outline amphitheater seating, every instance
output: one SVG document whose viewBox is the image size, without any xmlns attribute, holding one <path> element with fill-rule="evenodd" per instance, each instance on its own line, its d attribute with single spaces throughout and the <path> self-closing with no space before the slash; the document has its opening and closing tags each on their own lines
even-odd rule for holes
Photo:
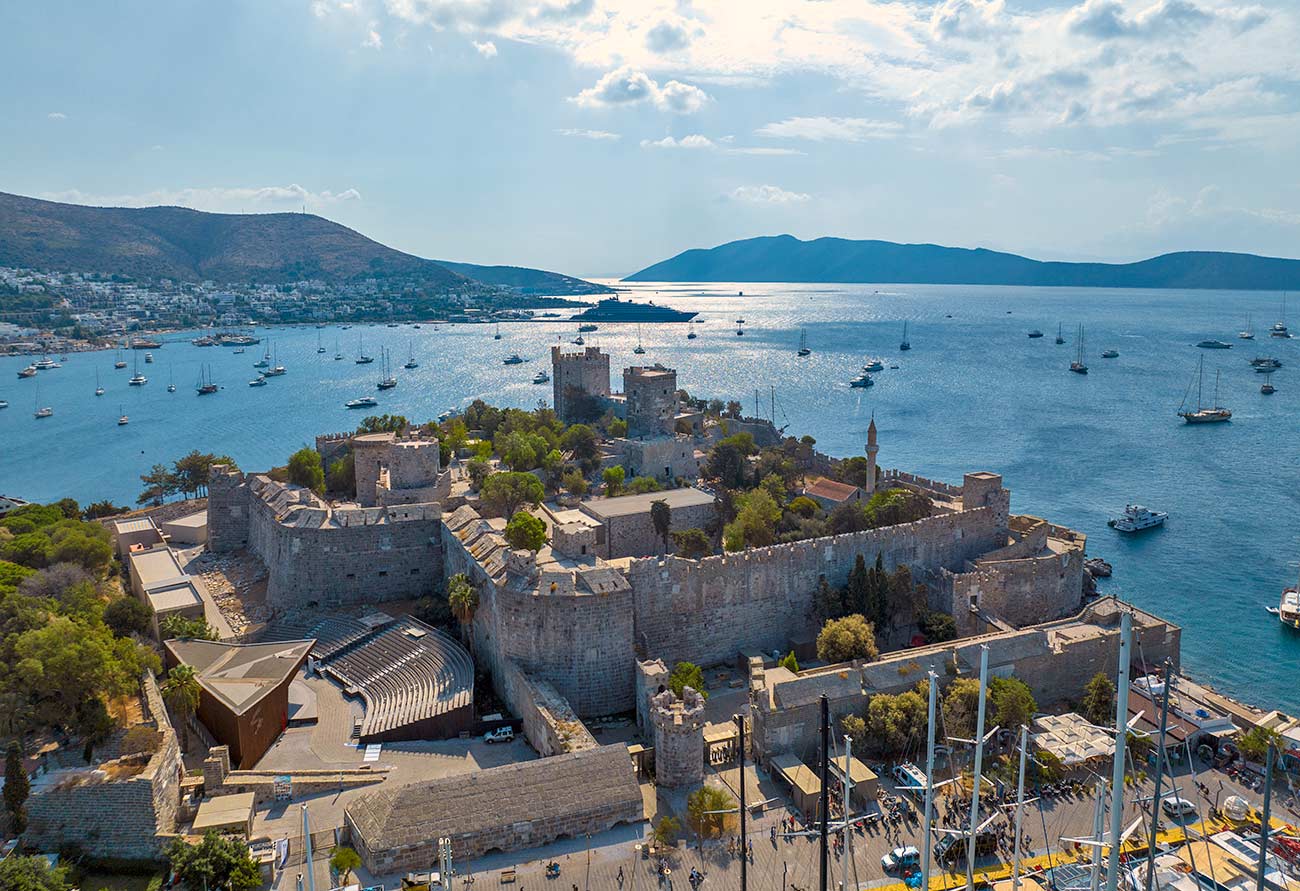
<svg viewBox="0 0 1300 891">
<path fill-rule="evenodd" d="M 316 639 L 310 655 L 324 672 L 339 682 L 348 695 L 360 696 L 366 706 L 358 741 L 365 743 L 450 737 L 469 728 L 473 719 L 473 665 L 469 654 L 455 639 L 412 617 L 396 619 L 380 615 L 359 619 L 337 616 L 313 622 L 285 619 L 263 633 L 262 640 Z"/>
</svg>

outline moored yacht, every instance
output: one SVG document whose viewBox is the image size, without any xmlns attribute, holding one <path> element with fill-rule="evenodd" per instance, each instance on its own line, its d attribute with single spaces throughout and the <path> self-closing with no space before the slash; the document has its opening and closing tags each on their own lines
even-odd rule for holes
<svg viewBox="0 0 1300 891">
<path fill-rule="evenodd" d="M 38 370 L 50 370 L 62 367 L 58 363 L 48 356 L 45 356 L 40 360 L 31 365 Z"/>
<path fill-rule="evenodd" d="M 1121 516 L 1108 520 L 1107 525 L 1119 532 L 1129 533 L 1158 527 L 1163 525 L 1168 518 L 1168 513 L 1159 511 L 1152 511 L 1142 505 L 1128 504 Z"/>
<path fill-rule="evenodd" d="M 503 359 L 503 364 L 508 365 L 513 365 L 522 364 L 525 360 L 517 354 L 511 354 Z"/>
<path fill-rule="evenodd" d="M 21 379 L 35 377 L 37 373 L 37 368 L 33 365 L 29 365 L 17 372 L 17 376 Z"/>
<path fill-rule="evenodd" d="M 266 386 L 268 382 L 265 377 L 260 376 L 257 378 L 249 381 L 248 385 L 251 387 L 261 387 Z"/>
<path fill-rule="evenodd" d="M 1203 370 L 1204 358 L 1198 363 L 1197 386 L 1198 397 L 1196 411 L 1183 411 L 1187 398 L 1186 394 L 1177 414 L 1189 424 L 1214 423 L 1225 422 L 1231 419 L 1232 412 L 1218 404 L 1218 392 L 1219 374 L 1216 370 L 1215 394 L 1214 405 L 1207 407 L 1203 405 Z"/>
<path fill-rule="evenodd" d="M 1035 339 L 1042 338 L 1044 335 L 1042 331 L 1037 329 L 1029 331 L 1027 336 L 1031 339 Z"/>
<path fill-rule="evenodd" d="M 874 381 L 868 373 L 864 371 L 859 375 L 850 381 L 850 387 L 855 388 L 866 388 L 874 385 Z"/>
<path fill-rule="evenodd" d="M 801 329 L 800 344 L 796 354 L 800 357 L 805 357 L 811 354 L 811 349 L 807 347 L 807 342 L 806 329 Z"/>
<path fill-rule="evenodd" d="M 1218 340 L 1203 340 L 1197 344 L 1197 347 L 1205 349 L 1231 349 L 1233 344 Z"/>
<path fill-rule="evenodd" d="M 378 405 L 378 400 L 370 396 L 365 396 L 348 401 L 344 404 L 346 408 L 351 409 L 370 407 Z"/>
<path fill-rule="evenodd" d="M 861 369 L 865 372 L 878 372 L 884 370 L 884 363 L 880 358 L 874 357 L 869 357 L 867 361 Z"/>
<path fill-rule="evenodd" d="M 1101 357 L 1105 359 L 1110 359 L 1119 357 L 1119 351 L 1112 349 L 1108 349 L 1102 352 Z"/>
<path fill-rule="evenodd" d="M 1069 370 L 1074 373 L 1084 375 L 1088 374 L 1088 366 L 1083 362 L 1084 342 L 1084 330 L 1081 324 L 1078 329 L 1077 342 L 1077 351 L 1076 360 L 1070 364 Z"/>
<path fill-rule="evenodd" d="M 532 382 L 535 384 L 544 384 L 550 382 L 550 375 L 544 370 L 540 370 L 534 377 Z"/>
<path fill-rule="evenodd" d="M 1237 334 L 1238 338 L 1245 340 L 1254 340 L 1255 336 L 1253 325 L 1251 321 L 1251 317 L 1248 313 L 1246 323 L 1246 327 Z"/>
<path fill-rule="evenodd" d="M 1295 630 L 1300 630 L 1300 591 L 1294 588 L 1283 589 L 1277 613 L 1280 623 Z"/>
<path fill-rule="evenodd" d="M 908 351 L 912 348 L 908 339 L 908 324 L 905 320 L 903 331 L 902 340 L 899 347 L 900 351 Z"/>
</svg>

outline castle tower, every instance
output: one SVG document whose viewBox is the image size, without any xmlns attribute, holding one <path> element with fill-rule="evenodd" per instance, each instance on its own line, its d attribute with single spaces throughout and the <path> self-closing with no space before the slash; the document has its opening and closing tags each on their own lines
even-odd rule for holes
<svg viewBox="0 0 1300 891">
<path fill-rule="evenodd" d="M 864 491 L 869 496 L 874 493 L 876 484 L 877 462 L 877 454 L 879 450 L 877 442 L 877 431 L 873 414 L 869 424 L 867 442 L 865 450 L 867 458 L 866 483 Z"/>
<path fill-rule="evenodd" d="M 582 353 L 562 353 L 560 345 L 553 345 L 551 349 L 552 364 L 553 404 L 558 417 L 565 422 L 585 419 L 577 416 L 574 396 L 584 395 L 601 400 L 608 400 L 610 393 L 610 363 L 609 356 L 596 347 L 586 347 Z"/>
<path fill-rule="evenodd" d="M 378 506 L 377 486 L 388 459 L 389 448 L 396 441 L 396 435 L 390 432 L 356 435 L 352 440 L 354 463 L 354 477 L 358 503 L 364 507 Z"/>
<path fill-rule="evenodd" d="M 684 687 L 682 699 L 678 699 L 670 689 L 653 697 L 651 715 L 654 733 L 656 784 L 667 788 L 694 787 L 702 784 L 704 773 L 704 698 L 690 687 Z"/>
<path fill-rule="evenodd" d="M 678 411 L 676 371 L 658 364 L 650 367 L 629 367 L 623 371 L 623 383 L 626 402 L 626 416 L 629 437 L 649 437 L 673 433 L 673 420 Z"/>
<path fill-rule="evenodd" d="M 985 506 L 993 511 L 998 529 L 1005 535 L 1009 529 L 1010 491 L 1003 487 L 1002 475 L 989 472 L 973 472 L 964 475 L 962 490 L 962 506 L 965 511 Z"/>
<path fill-rule="evenodd" d="M 208 549 L 214 553 L 228 552 L 245 548 L 248 543 L 251 504 L 247 485 L 243 473 L 224 464 L 215 464 L 210 469 L 208 488 Z"/>
</svg>

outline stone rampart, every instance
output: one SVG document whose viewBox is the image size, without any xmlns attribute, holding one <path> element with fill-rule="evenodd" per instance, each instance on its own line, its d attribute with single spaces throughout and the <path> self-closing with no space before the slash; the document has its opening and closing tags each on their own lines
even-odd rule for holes
<svg viewBox="0 0 1300 891">
<path fill-rule="evenodd" d="M 790 639 L 808 635 L 814 630 L 812 599 L 822 576 L 833 586 L 843 586 L 858 554 L 871 564 L 880 553 L 887 571 L 905 563 L 918 573 L 961 568 L 981 554 L 997 547 L 1006 538 L 992 509 L 977 509 L 933 516 L 912 523 L 693 560 L 671 557 L 633 560 L 628 571 L 634 596 L 636 642 L 639 650 L 671 664 L 683 660 L 705 665 L 732 661 L 742 650 L 788 650 Z"/>
<path fill-rule="evenodd" d="M 117 779 L 110 778 L 117 770 L 126 770 L 129 759 L 119 759 L 96 769 L 74 770 L 53 778 L 51 787 L 34 793 L 28 801 L 29 825 L 23 841 L 36 850 L 56 851 L 70 845 L 95 858 L 158 860 L 167 841 L 176 828 L 180 783 L 184 770 L 176 735 L 169 721 L 155 679 L 149 673 L 142 682 L 146 718 L 161 734 L 160 744 L 143 768 L 133 775 Z"/>
<path fill-rule="evenodd" d="M 543 757 L 596 748 L 599 744 L 579 719 L 567 701 L 548 682 L 530 678 L 513 663 L 508 660 L 502 663 L 496 686 L 515 716 L 521 719 L 525 736 L 532 747 Z"/>
<path fill-rule="evenodd" d="M 940 590 L 950 592 L 950 605 L 944 609 L 955 617 L 960 634 L 967 635 L 983 632 L 978 614 L 986 613 L 1018 626 L 1053 620 L 1077 612 L 1083 601 L 1083 550 L 1072 549 L 1059 553 L 1053 552 L 1017 559 L 977 560 L 973 572 L 957 573 L 941 572 Z"/>
<path fill-rule="evenodd" d="M 862 714 L 870 697 L 877 693 L 896 694 L 912 688 L 933 669 L 943 686 L 956 676 L 977 676 L 981 644 L 989 647 L 990 676 L 1018 677 L 1030 687 L 1040 707 L 1049 707 L 1067 699 L 1077 699 L 1088 680 L 1099 672 L 1114 676 L 1118 668 L 1120 603 L 1110 598 L 1089 605 L 1076 617 L 1013 631 L 987 634 L 956 641 L 886 654 L 874 663 L 836 665 L 800 673 L 794 679 L 769 683 L 753 692 L 754 746 L 761 760 L 786 751 L 806 751 L 815 744 L 819 731 L 819 696 L 828 695 L 834 722 L 848 714 Z M 1181 629 L 1142 611 L 1134 610 L 1135 660 L 1144 659 L 1148 665 L 1160 664 L 1167 656 L 1176 667 L 1179 663 Z"/>
</svg>

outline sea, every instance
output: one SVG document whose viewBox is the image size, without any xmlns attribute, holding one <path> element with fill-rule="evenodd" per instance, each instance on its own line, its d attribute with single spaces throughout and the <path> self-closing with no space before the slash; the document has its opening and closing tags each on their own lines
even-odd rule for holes
<svg viewBox="0 0 1300 891">
<path fill-rule="evenodd" d="M 677 369 L 679 385 L 694 395 L 742 401 L 747 414 L 769 417 L 789 434 L 814 436 L 818 448 L 833 456 L 861 455 L 872 416 L 879 430 L 880 464 L 955 483 L 976 469 L 1002 473 L 1015 512 L 1033 514 L 1087 533 L 1089 554 L 1112 562 L 1115 574 L 1098 586 L 1182 626 L 1183 670 L 1222 692 L 1263 707 L 1300 713 L 1300 633 L 1286 630 L 1265 610 L 1297 576 L 1300 554 L 1300 341 L 1270 338 L 1267 330 L 1285 311 L 1281 293 L 961 286 L 641 283 L 627 287 L 632 297 L 699 312 L 700 324 L 602 324 L 586 341 L 611 353 L 616 389 L 623 366 L 658 363 Z M 143 472 L 195 449 L 232 456 L 245 470 L 276 466 L 319 433 L 351 430 L 366 414 L 395 413 L 422 422 L 478 399 L 527 409 L 551 400 L 551 387 L 530 382 L 549 362 L 549 347 L 577 335 L 566 316 L 536 321 L 494 324 L 258 328 L 262 343 L 239 356 L 229 347 L 195 348 L 191 333 L 170 335 L 149 366 L 140 352 L 123 352 L 129 368 L 114 371 L 114 352 L 78 353 L 32 380 L 16 379 L 27 358 L 0 358 L 0 468 L 0 493 L 42 502 L 63 497 L 134 504 Z M 1128 537 L 1106 527 L 1131 502 L 1170 513 L 1165 527 Z M 1211 404 L 1217 401 L 1234 412 L 1230 423 L 1190 426 L 1176 415 L 1183 401 Z M 249 388 L 254 363 L 266 348 L 289 371 L 262 388 Z M 1283 361 L 1269 396 L 1248 361 L 1259 354 Z M 886 363 L 869 389 L 848 386 L 870 356 Z M 394 391 L 376 391 L 385 349 L 400 383 Z M 379 398 L 375 409 L 347 410 L 343 403 L 364 394 Z M 198 397 L 196 384 L 205 370 L 223 389 Z M 1072 374 L 1082 327 L 1088 375 Z M 128 387 L 133 361 L 150 379 L 144 387 Z M 1253 342 L 1237 338 L 1250 315 L 1257 335 Z M 1205 338 L 1232 343 L 1232 349 L 1198 349 Z M 37 405 L 53 407 L 53 418 L 34 420 Z M 360 350 L 376 357 L 374 365 L 354 364 Z M 516 352 L 525 363 L 505 366 L 503 358 Z M 905 322 L 911 351 L 899 351 Z M 802 334 L 812 354 L 796 356 Z M 96 398 L 96 374 L 107 392 Z"/>
</svg>

